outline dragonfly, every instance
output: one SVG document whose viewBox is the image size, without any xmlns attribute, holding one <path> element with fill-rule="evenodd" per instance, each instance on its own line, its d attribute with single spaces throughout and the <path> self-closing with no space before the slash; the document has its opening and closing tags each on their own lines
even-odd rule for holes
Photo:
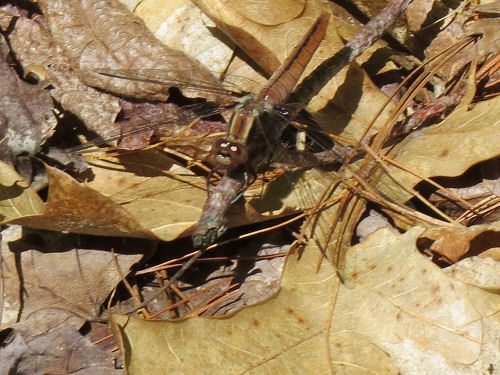
<svg viewBox="0 0 500 375">
<path fill-rule="evenodd" d="M 268 127 L 264 130 L 254 126 L 255 120 L 264 113 L 270 113 L 278 109 L 278 114 L 283 115 L 280 105 L 287 99 L 325 35 L 329 20 L 327 14 L 321 14 L 313 24 L 302 40 L 292 51 L 257 94 L 251 94 L 243 98 L 242 102 L 237 106 L 231 119 L 227 134 L 215 142 L 212 149 L 217 164 L 228 168 L 228 172 L 209 196 L 202 211 L 202 215 L 192 236 L 194 246 L 198 248 L 206 247 L 215 241 L 225 230 L 223 223 L 224 216 L 238 190 L 243 188 L 242 181 L 246 181 L 244 167 L 250 158 L 255 158 L 257 153 L 266 156 L 272 146 L 265 137 L 277 138 L 283 130 L 283 126 Z M 253 129 L 253 139 L 251 134 Z"/>
<path fill-rule="evenodd" d="M 209 157 L 215 164 L 209 177 L 217 170 L 224 170 L 225 174 L 214 189 L 210 192 L 203 209 L 201 217 L 192 236 L 194 248 L 203 249 L 214 243 L 225 231 L 224 218 L 229 207 L 240 197 L 250 181 L 249 174 L 254 174 L 257 165 L 268 158 L 276 144 L 273 140 L 278 139 L 285 128 L 292 120 L 287 109 L 282 105 L 292 91 L 325 35 L 329 21 L 329 15 L 323 12 L 314 22 L 300 43 L 298 43 L 281 65 L 271 76 L 267 82 L 258 92 L 245 95 L 234 108 L 226 134 L 213 143 Z M 96 70 L 95 73 L 114 78 L 171 86 L 176 82 L 165 82 L 152 78 L 148 79 L 141 74 L 117 70 Z M 187 81 L 187 87 L 197 88 L 201 91 L 209 90 L 214 92 L 218 89 L 194 84 Z M 144 130 L 151 130 L 151 127 L 145 126 L 130 131 L 137 134 Z M 265 114 L 270 115 L 267 122 L 259 121 L 260 126 L 254 125 Z M 203 115 L 211 115 L 218 112 L 221 108 L 208 111 Z"/>
<path fill-rule="evenodd" d="M 254 125 L 255 119 L 277 108 L 280 115 L 279 105 L 285 101 L 300 104 L 289 115 L 293 119 L 331 78 L 373 44 L 407 7 L 411 0 L 394 0 L 370 21 L 342 48 L 329 59 L 322 63 L 294 89 L 297 82 L 325 35 L 328 24 L 328 14 L 321 14 L 311 27 L 303 39 L 271 77 L 266 84 L 257 94 L 246 96 L 236 108 L 226 135 L 213 145 L 212 152 L 219 164 L 228 168 L 226 173 L 208 197 L 203 209 L 202 214 L 193 235 L 193 243 L 199 250 L 148 300 L 126 313 L 130 313 L 145 306 L 169 287 L 202 255 L 207 246 L 214 242 L 225 230 L 223 223 L 226 212 L 245 184 L 245 165 L 256 157 L 258 153 L 267 154 L 269 150 L 269 143 L 263 140 L 262 128 Z M 266 134 L 269 129 L 279 135 L 283 131 L 285 122 L 277 115 L 278 124 L 265 129 Z M 260 146 L 265 145 L 264 152 Z"/>
<path fill-rule="evenodd" d="M 328 13 L 322 13 L 312 25 L 302 40 L 271 76 L 265 85 L 255 94 L 249 94 L 243 97 L 240 103 L 235 106 L 226 134 L 215 142 L 212 147 L 211 153 L 216 164 L 214 169 L 223 168 L 226 172 L 214 189 L 210 193 L 203 208 L 201 217 L 192 235 L 193 246 L 199 250 L 186 262 L 181 267 L 155 295 L 132 310 L 125 312 L 127 314 L 142 308 L 179 278 L 205 251 L 212 244 L 225 232 L 226 228 L 224 224 L 225 215 L 230 206 L 238 199 L 248 183 L 248 169 L 260 161 L 269 157 L 274 146 L 267 138 L 278 138 L 290 122 L 290 118 L 284 118 L 288 114 L 281 105 L 289 96 L 324 37 L 329 23 L 329 17 Z M 276 114 L 274 123 L 266 123 L 267 127 L 254 125 L 264 114 Z M 112 72 L 103 73 L 116 78 L 130 79 L 130 77 Z M 154 80 L 150 83 L 160 83 Z M 297 110 L 294 115 L 298 114 Z"/>
</svg>

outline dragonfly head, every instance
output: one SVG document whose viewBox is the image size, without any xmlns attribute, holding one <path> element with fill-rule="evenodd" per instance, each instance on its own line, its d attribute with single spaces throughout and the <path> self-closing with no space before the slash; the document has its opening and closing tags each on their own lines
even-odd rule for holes
<svg viewBox="0 0 500 375">
<path fill-rule="evenodd" d="M 222 166 L 229 168 L 233 168 L 243 164 L 247 161 L 248 157 L 248 152 L 246 146 L 238 142 L 231 141 L 227 139 L 220 139 L 213 144 L 212 150 L 216 163 Z"/>
</svg>

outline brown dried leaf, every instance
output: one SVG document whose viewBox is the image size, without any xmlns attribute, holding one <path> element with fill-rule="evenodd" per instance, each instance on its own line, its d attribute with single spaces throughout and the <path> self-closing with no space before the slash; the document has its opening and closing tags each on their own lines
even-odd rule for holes
<svg viewBox="0 0 500 375">
<path fill-rule="evenodd" d="M 414 37 L 412 50 L 416 56 L 422 59 L 427 58 L 431 58 L 441 53 L 459 40 L 465 35 L 464 28 L 464 24 L 466 20 L 460 13 L 462 6 L 468 4 L 465 2 L 452 4 L 444 1 L 416 0 L 409 5 L 406 14 L 408 25 L 408 30 Z M 450 79 L 476 56 L 477 51 L 475 46 L 468 46 L 443 64 L 437 72 L 446 80 Z"/>
<path fill-rule="evenodd" d="M 0 47 L 0 75 L 2 79 L 2 84 L 0 88 L 0 136 L 3 160 L 8 160 L 9 151 L 13 156 L 24 152 L 32 155 L 39 151 L 40 146 L 51 136 L 57 123 L 52 110 L 53 104 L 49 94 L 39 85 L 32 85 L 20 80 L 16 72 L 7 64 L 5 50 Z M 0 43 L 4 42 L 2 37 Z"/>
<path fill-rule="evenodd" d="M 83 79 L 87 84 L 122 95 L 153 100 L 165 100 L 168 96 L 168 86 L 163 87 L 134 81 L 106 77 L 91 72 L 101 69 L 129 69 L 137 71 L 153 69 L 163 71 L 162 76 L 157 78 L 163 80 L 169 79 L 181 81 L 189 80 L 217 86 L 219 82 L 199 64 L 178 51 L 169 48 L 158 42 L 140 19 L 136 18 L 121 4 L 117 0 L 97 1 L 51 1 L 40 1 L 39 3 L 50 26 L 53 36 L 68 58 L 72 67 L 85 72 Z M 188 89 L 184 92 L 196 96 L 201 96 L 196 90 L 192 91 Z"/>
<path fill-rule="evenodd" d="M 118 127 L 113 123 L 120 110 L 119 100 L 111 95 L 96 90 L 82 83 L 77 72 L 71 69 L 69 61 L 60 51 L 45 25 L 37 20 L 22 17 L 17 20 L 14 30 L 9 36 L 10 43 L 17 59 L 23 67 L 26 73 L 29 73 L 37 67 L 43 67 L 46 75 L 42 79 L 54 87 L 50 92 L 52 97 L 61 103 L 63 108 L 81 118 L 90 129 L 101 135 L 111 132 Z"/>
<path fill-rule="evenodd" d="M 11 342 L 4 347 L 0 348 L 0 362 L 2 366 L 0 374 L 5 375 L 14 373 L 23 374 L 64 374 L 77 373 L 81 375 L 121 375 L 123 371 L 114 367 L 115 356 L 110 352 L 95 346 L 88 338 L 84 337 L 75 329 L 71 327 L 63 327 L 27 341 L 18 333 Z"/>
<path fill-rule="evenodd" d="M 145 228 L 126 210 L 101 194 L 81 184 L 65 173 L 52 167 L 47 166 L 49 182 L 49 196 L 44 213 L 39 215 L 23 216 L 8 222 L 10 224 L 18 224 L 34 228 L 61 231 L 65 231 L 95 235 L 122 236 L 149 238 L 154 238 L 153 234 Z"/>
<path fill-rule="evenodd" d="M 27 337 L 37 335 L 63 325 L 70 325 L 77 329 L 87 320 L 92 320 L 100 317 L 102 304 L 128 271 L 130 267 L 142 258 L 142 254 L 120 254 L 120 246 L 115 247 L 118 254 L 100 250 L 75 248 L 76 238 L 71 242 L 62 235 L 51 232 L 40 238 L 47 248 L 35 248 L 27 241 L 30 236 L 23 236 L 21 228 L 16 226 L 4 231 L 1 249 L 4 294 L 2 300 L 3 313 L 1 322 L 3 327 L 14 327 Z"/>
<path fill-rule="evenodd" d="M 496 1 L 496 17 L 489 18 L 485 17 L 479 19 L 471 24 L 469 29 L 471 33 L 478 33 L 482 34 L 482 38 L 478 42 L 477 49 L 480 60 L 492 54 L 496 54 L 500 49 L 500 38 L 498 34 L 498 30 L 500 26 L 500 7 Z"/>
<path fill-rule="evenodd" d="M 430 250 L 440 254 L 453 263 L 457 262 L 460 258 L 466 254 L 469 256 L 477 255 L 491 248 L 498 246 L 499 242 L 500 223 L 498 221 L 490 224 L 476 225 L 469 227 L 447 228 L 430 228 L 423 236 L 436 241 L 430 246 Z"/>
<path fill-rule="evenodd" d="M 181 322 L 146 321 L 126 316 L 113 315 L 112 322 L 115 333 L 121 340 L 128 371 L 132 374 L 156 374 L 158 368 L 181 374 L 239 373 L 249 371 L 256 374 L 281 373 L 293 368 L 295 373 L 341 373 L 348 367 L 376 373 L 450 373 L 457 371 L 476 373 L 487 371 L 489 365 L 498 361 L 496 345 L 500 332 L 498 324 L 499 296 L 476 287 L 465 284 L 447 275 L 416 250 L 416 241 L 422 230 L 416 228 L 402 235 L 395 235 L 385 228 L 377 231 L 363 243 L 354 247 L 347 253 L 346 272 L 350 279 L 348 284 L 339 283 L 335 268 L 327 261 L 323 260 L 320 270 L 316 269 L 321 254 L 315 246 L 309 246 L 303 252 L 293 251 L 287 258 L 279 293 L 265 302 L 240 311 L 232 316 L 219 319 L 192 318 Z"/>
<path fill-rule="evenodd" d="M 183 154 L 199 160 L 205 160 L 214 138 L 207 138 L 210 134 L 227 132 L 227 124 L 220 122 L 213 122 L 199 119 L 199 114 L 191 108 L 183 108 L 171 103 L 140 103 L 121 100 L 122 112 L 125 120 L 119 122 L 121 129 L 120 134 L 111 134 L 103 136 L 107 141 L 119 139 L 118 147 L 128 149 L 139 149 L 149 145 L 151 137 L 164 141 L 168 138 L 168 148 L 177 149 Z M 191 149 L 197 150 L 198 152 L 189 151 Z"/>
</svg>

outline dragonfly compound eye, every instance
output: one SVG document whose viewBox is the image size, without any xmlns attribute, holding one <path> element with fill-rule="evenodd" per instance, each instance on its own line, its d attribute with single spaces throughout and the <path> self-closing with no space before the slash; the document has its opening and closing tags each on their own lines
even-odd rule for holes
<svg viewBox="0 0 500 375">
<path fill-rule="evenodd" d="M 213 152 L 217 163 L 223 166 L 233 168 L 246 162 L 248 158 L 248 154 L 245 145 L 241 144 L 237 142 L 233 142 L 225 139 L 220 139 L 214 143 L 213 148 Z"/>
</svg>

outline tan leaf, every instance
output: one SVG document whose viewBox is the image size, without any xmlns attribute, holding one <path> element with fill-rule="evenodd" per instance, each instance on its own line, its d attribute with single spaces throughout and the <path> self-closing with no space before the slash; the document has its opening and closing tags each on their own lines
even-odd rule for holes
<svg viewBox="0 0 500 375">
<path fill-rule="evenodd" d="M 262 0 L 250 2 L 241 0 L 234 0 L 236 1 L 227 2 L 227 6 L 244 17 L 248 18 L 254 22 L 269 26 L 276 25 L 286 22 L 300 15 L 304 9 L 306 1 L 304 0 Z M 287 9 L 284 13 L 283 9 Z"/>
<path fill-rule="evenodd" d="M 499 293 L 500 281 L 500 260 L 487 256 L 478 256 L 464 259 L 458 263 L 451 266 L 445 269 L 445 272 L 451 276 L 467 284 L 471 284 L 484 289 L 495 293 Z"/>
<path fill-rule="evenodd" d="M 471 109 L 464 107 L 458 108 L 439 124 L 414 133 L 403 142 L 397 153 L 393 158 L 399 163 L 418 174 L 425 177 L 446 176 L 458 176 L 475 164 L 499 156 L 498 140 L 500 136 L 500 124 L 498 120 L 500 113 L 500 97 L 478 103 Z M 421 181 L 419 177 L 391 166 L 391 176 L 383 176 L 377 184 L 377 189 L 381 192 L 390 196 L 398 202 L 403 203 L 410 199 L 411 195 L 394 182 L 393 179 L 411 188 Z"/>
<path fill-rule="evenodd" d="M 229 64 L 235 64 L 230 60 L 235 59 L 234 52 L 234 45 L 228 41 L 224 42 L 214 34 L 215 25 L 193 4 L 189 1 L 179 4 L 171 2 L 166 3 L 156 0 L 148 2 L 148 6 L 153 7 L 147 13 L 142 7 L 137 10 L 137 14 L 143 19 L 150 30 L 154 31 L 155 37 L 168 46 L 182 51 L 187 55 L 197 60 L 213 74 L 218 78 L 222 78 L 229 70 L 232 75 L 236 74 L 245 77 L 252 77 L 228 69 Z M 246 90 L 253 90 L 247 85 L 242 84 L 239 88 Z M 160 22 L 159 26 L 155 27 L 156 22 Z M 176 8 L 170 9 L 176 4 Z M 158 19 L 161 14 L 162 18 Z"/>
<path fill-rule="evenodd" d="M 23 216 L 41 214 L 44 208 L 44 204 L 34 189 L 33 190 L 25 180 L 10 166 L 0 161 L 0 217 L 2 221 L 8 221 Z"/>
<path fill-rule="evenodd" d="M 9 221 L 10 224 L 19 224 L 34 228 L 99 235 L 126 236 L 149 238 L 155 237 L 150 231 L 144 228 L 125 210 L 118 205 L 101 194 L 82 185 L 65 173 L 57 169 L 47 166 L 49 181 L 49 197 L 43 214 L 20 217 Z"/>
<path fill-rule="evenodd" d="M 347 254 L 345 273 L 351 278 L 347 284 L 339 284 L 335 269 L 326 260 L 317 273 L 315 268 L 321 253 L 313 246 L 306 248 L 303 253 L 293 252 L 287 258 L 279 293 L 265 302 L 240 311 L 233 315 L 222 319 L 194 318 L 179 322 L 147 321 L 126 316 L 114 315 L 112 321 L 115 331 L 122 343 L 129 374 L 156 374 L 159 368 L 180 374 L 197 372 L 201 374 L 270 373 L 283 373 L 287 368 L 295 374 L 314 373 L 354 373 L 377 372 L 387 374 L 402 372 L 415 373 L 427 366 L 425 373 L 448 373 L 459 369 L 473 373 L 484 371 L 496 360 L 494 346 L 499 334 L 498 324 L 499 296 L 465 284 L 448 276 L 417 251 L 415 243 L 422 230 L 416 228 L 402 235 L 393 235 L 389 229 L 378 230 L 363 243 L 352 248 Z M 439 361 L 423 361 L 423 352 Z M 485 329 L 496 329 L 487 335 Z"/>
<path fill-rule="evenodd" d="M 201 208 L 206 198 L 205 179 L 196 176 L 190 171 L 178 165 L 170 158 L 161 153 L 151 150 L 122 156 L 114 162 L 112 158 L 95 162 L 92 170 L 95 177 L 87 186 L 98 191 L 133 217 L 141 227 L 146 228 L 157 237 L 165 241 L 169 241 L 187 233 L 196 223 L 201 213 Z M 116 168 L 117 163 L 122 166 Z"/>
</svg>

